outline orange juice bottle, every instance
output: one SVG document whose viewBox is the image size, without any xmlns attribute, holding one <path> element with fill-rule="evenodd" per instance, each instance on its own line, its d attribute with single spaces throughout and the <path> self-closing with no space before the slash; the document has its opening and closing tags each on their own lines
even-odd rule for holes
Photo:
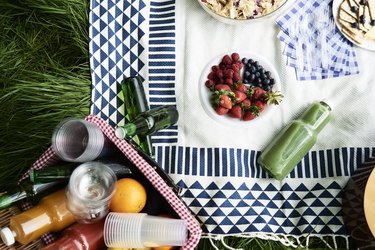
<svg viewBox="0 0 375 250">
<path fill-rule="evenodd" d="M 63 189 L 41 199 L 38 205 L 24 212 L 10 218 L 10 226 L 2 229 L 1 228 L 0 235 L 4 243 L 8 246 L 12 245 L 17 241 L 22 244 L 27 244 L 48 232 L 56 232 L 61 230 L 75 222 L 74 215 L 67 209 L 66 204 L 65 190 Z"/>
</svg>

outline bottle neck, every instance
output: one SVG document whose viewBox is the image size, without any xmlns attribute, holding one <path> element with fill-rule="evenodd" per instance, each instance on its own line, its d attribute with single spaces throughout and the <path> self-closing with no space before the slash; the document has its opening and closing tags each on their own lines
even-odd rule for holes
<svg viewBox="0 0 375 250">
<path fill-rule="evenodd" d="M 331 109 L 329 105 L 324 102 L 316 102 L 318 103 L 314 103 L 300 116 L 300 120 L 307 124 L 317 133 L 319 133 L 326 125 L 331 119 L 332 118 Z"/>
</svg>

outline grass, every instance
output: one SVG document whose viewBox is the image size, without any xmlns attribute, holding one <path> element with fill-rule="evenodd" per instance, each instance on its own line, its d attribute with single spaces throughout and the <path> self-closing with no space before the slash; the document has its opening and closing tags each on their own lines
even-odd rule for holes
<svg viewBox="0 0 375 250">
<path fill-rule="evenodd" d="M 88 0 L 0 0 L 0 105 L 1 109 L 0 124 L 0 190 L 4 190 L 8 183 L 15 183 L 20 176 L 50 144 L 50 138 L 53 130 L 57 123 L 68 117 L 83 117 L 89 114 L 91 90 L 88 44 Z M 213 244 L 219 249 L 225 248 L 224 244 L 235 248 L 252 249 L 292 249 L 274 241 L 251 238 L 225 237 L 223 242 L 214 240 Z M 327 249 L 326 244 L 319 239 L 310 241 L 309 249 Z M 202 239 L 197 249 L 213 249 L 212 243 L 207 239 Z"/>
</svg>

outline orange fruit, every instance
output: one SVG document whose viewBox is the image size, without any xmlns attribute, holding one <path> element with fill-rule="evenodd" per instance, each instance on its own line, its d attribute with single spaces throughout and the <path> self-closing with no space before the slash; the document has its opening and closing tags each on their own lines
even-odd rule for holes
<svg viewBox="0 0 375 250">
<path fill-rule="evenodd" d="M 147 197 L 146 191 L 144 187 L 143 187 L 141 183 L 131 178 L 124 178 L 117 181 L 116 185 L 116 189 L 110 203 L 110 210 L 114 212 L 125 213 L 137 213 L 141 211 L 144 207 L 146 203 Z"/>
</svg>

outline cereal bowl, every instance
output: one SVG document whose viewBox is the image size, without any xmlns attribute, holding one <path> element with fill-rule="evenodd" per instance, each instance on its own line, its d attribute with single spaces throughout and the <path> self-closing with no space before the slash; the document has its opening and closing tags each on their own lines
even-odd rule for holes
<svg viewBox="0 0 375 250">
<path fill-rule="evenodd" d="M 259 20 L 264 20 L 265 17 L 269 17 L 276 13 L 282 7 L 286 4 L 287 0 L 223 0 L 197 0 L 202 8 L 210 15 L 221 22 L 228 24 L 235 25 L 240 25 L 252 23 Z"/>
</svg>

